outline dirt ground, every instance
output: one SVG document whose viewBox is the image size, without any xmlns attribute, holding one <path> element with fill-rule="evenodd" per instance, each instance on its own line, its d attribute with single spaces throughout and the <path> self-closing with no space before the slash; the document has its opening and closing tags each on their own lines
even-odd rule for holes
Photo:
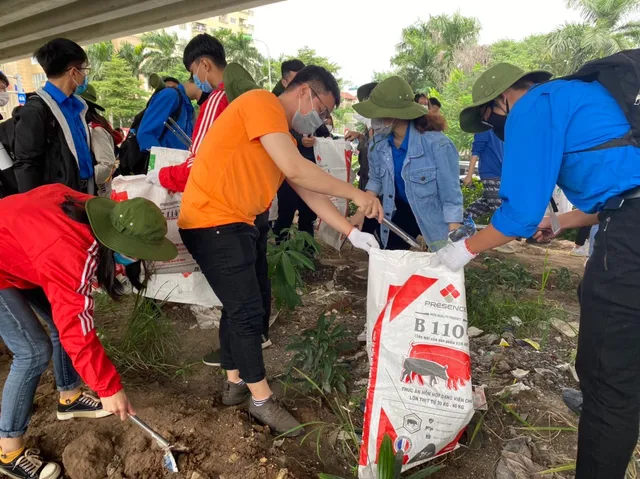
<svg viewBox="0 0 640 479">
<path fill-rule="evenodd" d="M 187 306 L 168 304 L 165 308 L 179 337 L 183 370 L 177 377 L 169 378 L 151 373 L 126 373 L 123 377 L 126 389 L 139 416 L 171 441 L 189 450 L 178 455 L 179 475 L 166 474 L 161 467 L 162 452 L 135 425 L 112 418 L 58 422 L 55 416 L 56 394 L 51 371 L 46 372 L 39 387 L 28 437 L 29 444 L 36 445 L 49 457 L 64 463 L 66 477 L 73 479 L 149 479 L 169 477 L 192 479 L 312 478 L 321 472 L 352 478 L 352 466 L 326 436 L 321 438 L 319 456 L 314 438 L 301 445 L 299 439 L 277 440 L 268 430 L 252 422 L 242 409 L 222 407 L 219 393 L 223 378 L 220 369 L 207 367 L 200 362 L 201 357 L 217 345 L 217 330 L 201 330 Z M 478 411 L 458 450 L 438 461 L 445 468 L 431 477 L 455 479 L 496 478 L 496 467 L 506 442 L 526 437 L 534 462 L 547 469 L 575 461 L 577 420 L 562 403 L 561 388 L 577 386 L 571 372 L 561 368 L 570 361 L 576 342 L 551 329 L 540 351 L 516 340 L 512 332 L 504 332 L 511 347 L 501 347 L 485 335 L 472 339 L 473 384 L 486 386 L 488 411 Z M 282 398 L 277 379 L 284 373 L 292 353 L 284 350 L 302 331 L 313 326 L 321 313 L 335 309 L 354 343 L 365 324 L 367 261 L 364 254 L 347 250 L 342 256 L 325 251 L 317 262 L 318 270 L 305 276 L 308 288 L 303 297 L 304 305 L 293 313 L 281 313 L 271 329 L 274 346 L 264 351 L 269 376 L 276 392 Z M 549 248 L 519 244 L 512 258 L 526 265 L 536 274 L 541 274 L 545 267 L 565 267 L 582 276 L 584 259 L 569 257 L 570 243 L 558 241 Z M 368 366 L 363 344 L 346 354 L 350 372 L 349 397 L 356 405 L 364 398 Z M 298 397 L 286 400 L 289 408 L 300 421 L 334 421 L 332 413 L 312 398 Z M 107 334 L 118 334 L 127 308 L 126 303 L 96 316 L 96 324 Z M 570 320 L 577 321 L 578 306 L 575 291 L 549 291 L 545 297 L 567 312 Z M 531 371 L 522 382 L 532 390 L 501 400 L 495 393 L 515 381 L 510 371 L 516 368 Z M 10 363 L 10 357 L 0 344 L 0 381 L 5 379 Z M 562 431 L 536 430 L 529 426 L 566 428 Z M 571 473 L 563 473 L 541 477 L 572 477 Z M 357 427 L 363 413 L 355 406 Z M 541 333 L 529 339 L 544 341 Z"/>
</svg>

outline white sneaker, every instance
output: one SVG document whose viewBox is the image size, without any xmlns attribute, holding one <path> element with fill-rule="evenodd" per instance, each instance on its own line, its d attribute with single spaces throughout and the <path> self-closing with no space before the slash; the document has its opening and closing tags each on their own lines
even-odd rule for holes
<svg viewBox="0 0 640 479">
<path fill-rule="evenodd" d="M 574 248 L 570 253 L 571 256 L 582 257 L 588 257 L 589 249 L 589 245 L 587 241 L 583 246 L 577 247 Z"/>
<path fill-rule="evenodd" d="M 498 252 L 505 254 L 514 254 L 516 251 L 515 247 L 510 243 L 505 244 L 505 245 L 494 248 L 493 249 Z"/>
</svg>

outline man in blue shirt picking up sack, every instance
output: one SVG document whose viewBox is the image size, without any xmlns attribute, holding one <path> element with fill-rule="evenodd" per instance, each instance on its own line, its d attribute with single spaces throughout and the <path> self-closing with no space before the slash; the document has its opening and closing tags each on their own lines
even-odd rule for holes
<svg viewBox="0 0 640 479">
<path fill-rule="evenodd" d="M 629 51 L 585 65 L 575 77 L 546 82 L 552 75 L 545 72 L 525 72 L 511 64 L 499 64 L 486 71 L 475 83 L 472 92 L 474 103 L 460 114 L 461 128 L 471 134 L 491 129 L 505 142 L 500 198 L 504 201 L 492 218 L 491 225 L 465 241 L 450 244 L 439 251 L 435 260 L 453 270 L 460 270 L 479 253 L 506 243 L 517 237 L 534 237 L 539 240 L 555 236 L 549 217 L 543 218 L 556 183 L 578 209 L 558 216 L 561 229 L 600 224 L 593 255 L 587 265 L 582 285 L 579 341 L 576 365 L 584 400 L 579 429 L 576 479 L 623 479 L 637 439 L 640 414 L 640 242 L 640 151 L 630 134 L 635 133 L 623 111 L 623 106 L 629 118 L 635 118 L 634 100 L 640 87 L 640 79 L 634 74 L 639 51 Z M 613 64 L 626 67 L 625 82 L 613 77 L 622 73 Z M 591 68 L 591 76 L 579 75 Z"/>
</svg>

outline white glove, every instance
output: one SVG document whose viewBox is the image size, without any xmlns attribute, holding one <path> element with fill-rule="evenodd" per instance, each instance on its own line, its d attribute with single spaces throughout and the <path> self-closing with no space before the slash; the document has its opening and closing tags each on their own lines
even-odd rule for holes
<svg viewBox="0 0 640 479">
<path fill-rule="evenodd" d="M 148 171 L 148 172 L 146 176 L 146 182 L 149 183 L 159 186 L 161 186 L 159 178 L 159 169 L 155 169 Z"/>
<path fill-rule="evenodd" d="M 369 253 L 371 249 L 379 249 L 380 247 L 374 236 L 368 233 L 364 233 L 356 228 L 354 228 L 349 235 L 348 238 L 352 245 L 357 248 L 362 249 L 368 253 Z"/>
<path fill-rule="evenodd" d="M 467 246 L 467 240 L 458 241 L 450 243 L 445 247 L 437 251 L 435 256 L 431 261 L 430 266 L 437 266 L 441 264 L 455 272 L 461 269 L 477 256 L 470 251 Z"/>
</svg>

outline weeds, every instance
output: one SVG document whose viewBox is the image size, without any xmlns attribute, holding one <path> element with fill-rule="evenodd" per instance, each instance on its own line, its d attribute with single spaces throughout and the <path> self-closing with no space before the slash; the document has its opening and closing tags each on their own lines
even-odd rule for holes
<svg viewBox="0 0 640 479">
<path fill-rule="evenodd" d="M 396 451 L 395 453 L 391 438 L 386 433 L 378 450 L 377 467 L 377 479 L 400 479 L 404 456 L 403 451 Z M 406 479 L 421 479 L 432 475 L 441 469 L 441 466 L 430 466 L 419 471 L 411 475 Z M 341 477 L 325 474 L 319 474 L 319 479 L 343 479 Z"/>
<path fill-rule="evenodd" d="M 330 393 L 336 390 L 346 395 L 346 387 L 345 383 L 348 375 L 345 367 L 337 363 L 341 353 L 352 348 L 352 344 L 346 340 L 347 334 L 343 326 L 339 324 L 334 324 L 336 319 L 335 315 L 328 316 L 321 315 L 315 327 L 305 330 L 302 334 L 300 340 L 289 345 L 287 350 L 296 352 L 287 370 L 287 374 L 290 379 L 293 371 L 301 371 L 325 393 Z"/>
<path fill-rule="evenodd" d="M 302 270 L 316 270 L 311 256 L 319 251 L 319 246 L 312 236 L 305 232 L 298 231 L 295 226 L 285 231 L 287 238 L 279 243 L 270 240 L 268 248 L 269 276 L 272 282 L 272 290 L 278 308 L 286 307 L 291 310 L 302 303 L 297 290 L 305 287 L 301 275 Z"/>
<path fill-rule="evenodd" d="M 570 291 L 574 289 L 577 285 L 580 279 L 579 275 L 565 267 L 562 267 L 558 269 L 552 269 L 551 272 L 553 279 L 554 286 L 558 289 L 562 291 Z"/>
<path fill-rule="evenodd" d="M 487 332 L 502 333 L 505 329 L 513 327 L 512 319 L 515 315 L 522 320 L 522 327 L 536 326 L 541 323 L 547 324 L 551 317 L 561 317 L 565 314 L 556 308 L 551 307 L 543 302 L 544 287 L 548 278 L 543 277 L 541 286 L 525 267 L 517 263 L 503 261 L 493 258 L 485 258 L 484 263 L 487 269 L 471 268 L 466 271 L 467 308 L 469 324 L 477 327 Z M 520 297 L 526 289 L 530 289 L 535 286 L 540 287 L 537 300 L 521 299 Z"/>
<path fill-rule="evenodd" d="M 135 298 L 135 303 L 127 324 L 124 335 L 118 343 L 110 341 L 103 335 L 101 339 L 109 356 L 116 362 L 123 371 L 153 371 L 168 376 L 185 373 L 185 368 L 171 364 L 176 357 L 179 349 L 175 333 L 169 319 L 162 310 L 163 303 L 158 304 L 154 300 L 143 297 L 139 292 Z"/>
<path fill-rule="evenodd" d="M 352 415 L 354 411 L 349 405 L 345 405 L 339 396 L 334 397 L 330 399 L 320 385 L 302 371 L 294 368 L 295 372 L 303 378 L 308 385 L 310 390 L 314 391 L 319 394 L 322 401 L 328 405 L 336 418 L 336 422 L 315 421 L 303 424 L 291 430 L 284 433 L 283 436 L 289 433 L 297 430 L 310 428 L 310 431 L 301 440 L 301 445 L 314 434 L 316 442 L 316 454 L 318 459 L 322 461 L 321 452 L 321 439 L 324 437 L 334 437 L 341 445 L 341 452 L 348 461 L 353 464 L 358 464 L 358 455 L 360 444 L 360 438 L 357 434 Z"/>
</svg>

